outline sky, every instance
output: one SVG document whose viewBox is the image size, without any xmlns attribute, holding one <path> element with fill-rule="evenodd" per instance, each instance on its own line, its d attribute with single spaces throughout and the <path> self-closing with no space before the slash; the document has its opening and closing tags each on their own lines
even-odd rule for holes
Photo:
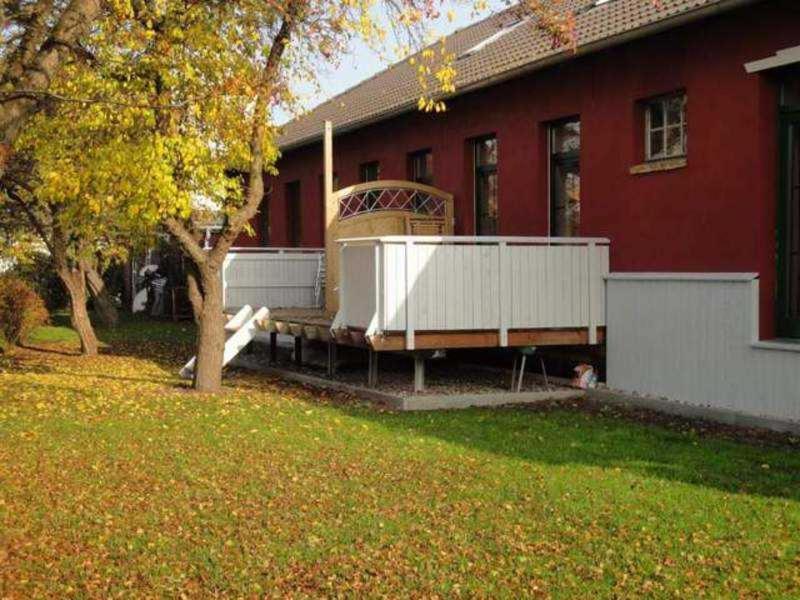
<svg viewBox="0 0 800 600">
<path fill-rule="evenodd" d="M 304 108 L 309 109 L 340 93 L 384 69 L 389 65 L 363 44 L 357 43 L 342 60 L 340 65 L 334 70 L 328 67 L 319 72 L 320 91 L 313 90 L 309 87 L 301 87 L 302 101 Z M 443 2 L 442 16 L 431 25 L 432 32 L 447 35 L 458 29 L 484 18 L 493 12 L 507 7 L 507 2 L 503 0 L 487 0 L 488 9 L 477 15 L 473 11 L 472 1 L 458 5 L 454 3 Z M 282 124 L 292 117 L 282 111 L 277 116 L 277 123 Z M 451 7 L 455 18 L 451 21 L 445 15 Z"/>
</svg>

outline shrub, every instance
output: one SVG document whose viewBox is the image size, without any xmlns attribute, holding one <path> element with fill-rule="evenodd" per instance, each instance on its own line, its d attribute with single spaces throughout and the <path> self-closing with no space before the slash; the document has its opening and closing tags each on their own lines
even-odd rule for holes
<svg viewBox="0 0 800 600">
<path fill-rule="evenodd" d="M 14 266 L 10 274 L 22 279 L 30 284 L 34 290 L 44 301 L 48 311 L 52 312 L 68 307 L 68 296 L 63 284 L 53 269 L 49 255 L 37 254 L 28 261 Z"/>
<path fill-rule="evenodd" d="M 48 321 L 48 314 L 43 300 L 33 289 L 30 285 L 21 279 L 10 276 L 0 276 L 0 338 L 4 338 L 7 344 L 16 345 L 25 340 L 35 328 L 44 324 Z"/>
</svg>

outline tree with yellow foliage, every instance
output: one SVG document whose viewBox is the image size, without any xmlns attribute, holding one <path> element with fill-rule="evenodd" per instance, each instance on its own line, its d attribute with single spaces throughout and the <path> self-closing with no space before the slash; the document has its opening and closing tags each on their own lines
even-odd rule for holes
<svg viewBox="0 0 800 600">
<path fill-rule="evenodd" d="M 35 184 L 28 186 L 31 194 L 49 206 L 59 206 L 60 223 L 71 223 L 71 239 L 85 242 L 104 229 L 114 232 L 113 239 L 123 239 L 132 232 L 163 228 L 177 240 L 191 264 L 189 285 L 198 325 L 194 388 L 211 393 L 220 389 L 224 343 L 221 267 L 231 246 L 257 212 L 264 193 L 264 176 L 274 172 L 278 156 L 274 111 L 278 106 L 291 109 L 296 102 L 292 87 L 299 81 L 314 81 L 320 62 L 335 63 L 356 38 L 376 47 L 403 46 L 409 51 L 423 44 L 427 24 L 448 4 L 445 0 L 133 0 L 119 1 L 112 10 L 96 13 L 92 30 L 82 37 L 82 49 L 90 59 L 71 62 L 50 77 L 46 107 L 24 131 L 14 149 L 32 157 Z M 444 44 L 432 46 L 415 56 L 421 88 L 420 110 L 443 110 L 442 95 L 452 92 L 455 70 Z M 518 9 L 542 15 L 542 24 L 559 36 L 567 36 L 569 20 L 545 18 L 550 2 L 525 0 Z M 210 210 L 225 223 L 211 250 L 203 247 L 201 230 Z M 451 0 L 481 7 L 482 0 Z M 95 241 L 82 246 L 96 251 Z"/>
<path fill-rule="evenodd" d="M 26 124 L 28 119 L 41 110 L 51 83 L 66 62 L 85 55 L 81 47 L 81 42 L 88 33 L 92 24 L 102 11 L 104 2 L 97 0 L 4 0 L 0 6 L 0 39 L 2 43 L 0 50 L 0 176 L 4 171 L 12 152 L 11 147 Z"/>
</svg>

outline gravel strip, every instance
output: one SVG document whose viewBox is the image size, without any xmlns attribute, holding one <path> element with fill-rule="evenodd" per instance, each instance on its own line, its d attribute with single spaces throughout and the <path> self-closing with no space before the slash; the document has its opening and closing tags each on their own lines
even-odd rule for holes
<svg viewBox="0 0 800 600">
<path fill-rule="evenodd" d="M 506 392 L 511 391 L 510 371 L 475 368 L 448 358 L 426 360 L 426 388 L 423 394 L 472 394 Z M 380 392 L 403 396 L 413 396 L 413 362 L 410 357 L 395 354 L 381 353 L 379 360 L 378 384 L 374 389 Z M 304 364 L 299 367 L 292 361 L 291 349 L 279 346 L 278 363 L 274 367 L 319 377 L 326 377 L 326 348 L 310 346 L 304 347 Z M 333 380 L 352 385 L 367 386 L 367 355 L 365 351 L 340 348 L 340 362 Z M 566 386 L 553 384 L 545 386 L 535 371 L 527 369 L 521 391 L 537 392 L 572 389 Z M 259 344 L 249 358 L 263 364 L 268 364 L 268 353 Z"/>
</svg>

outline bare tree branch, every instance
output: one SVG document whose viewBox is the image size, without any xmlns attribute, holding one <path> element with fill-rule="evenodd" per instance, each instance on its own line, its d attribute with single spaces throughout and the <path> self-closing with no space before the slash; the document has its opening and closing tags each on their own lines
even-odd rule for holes
<svg viewBox="0 0 800 600">
<path fill-rule="evenodd" d="M 36 232 L 51 254 L 54 250 L 50 237 L 47 232 L 48 227 L 43 222 L 30 205 L 13 188 L 5 187 L 4 191 L 9 199 L 10 199 L 22 210 L 31 226 Z"/>
<path fill-rule="evenodd" d="M 63 10 L 54 26 L 38 46 L 38 50 L 17 68 L 5 73 L 2 82 L 4 89 L 46 90 L 50 86 L 51 80 L 80 39 L 88 30 L 91 24 L 100 13 L 100 0 L 71 0 Z M 41 99 L 23 97 L 0 102 L 0 171 L 1 175 L 11 152 L 10 148 L 25 121 L 41 108 Z"/>
<path fill-rule="evenodd" d="M 281 60 L 292 35 L 296 16 L 299 9 L 299 1 L 289 2 L 280 28 L 274 39 L 258 85 L 250 143 L 251 158 L 249 172 L 246 203 L 229 218 L 228 223 L 210 254 L 209 261 L 214 266 L 221 265 L 227 253 L 243 228 L 256 215 L 264 194 L 263 170 L 264 166 L 263 146 L 266 133 L 268 111 L 269 95 L 277 77 Z"/>
<path fill-rule="evenodd" d="M 174 217 L 165 218 L 164 224 L 168 231 L 176 238 L 192 260 L 199 266 L 204 266 L 209 258 L 198 242 L 182 221 Z"/>
</svg>

